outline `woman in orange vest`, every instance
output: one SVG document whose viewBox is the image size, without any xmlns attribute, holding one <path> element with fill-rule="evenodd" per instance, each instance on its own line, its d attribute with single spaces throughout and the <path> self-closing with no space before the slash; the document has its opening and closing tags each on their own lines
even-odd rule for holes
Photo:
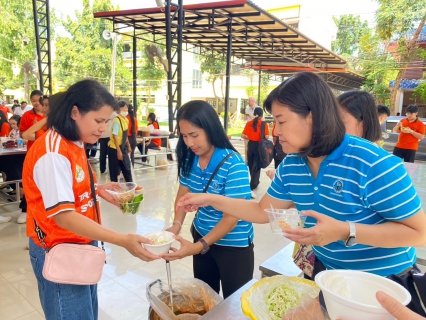
<svg viewBox="0 0 426 320">
<path fill-rule="evenodd" d="M 255 108 L 253 114 L 255 118 L 247 123 L 246 124 L 241 137 L 246 140 L 249 140 L 247 153 L 248 159 L 248 164 L 251 178 L 250 181 L 250 187 L 252 191 L 252 199 L 258 197 L 254 194 L 253 190 L 257 188 L 260 182 L 260 176 L 261 168 L 259 164 L 259 143 L 262 139 L 261 131 L 261 127 L 263 114 L 263 109 L 259 108 Z M 269 139 L 269 128 L 266 122 L 264 132 L 265 139 Z"/>
<path fill-rule="evenodd" d="M 142 143 L 139 143 L 137 147 L 142 155 L 146 155 L 149 148 L 154 149 L 160 149 L 161 147 L 161 138 L 152 138 L 154 139 L 147 140 L 145 143 L 145 148 L 142 147 Z M 147 126 L 152 125 L 154 129 L 159 129 L 159 125 L 157 119 L 156 121 L 156 117 L 155 113 L 150 113 L 147 118 L 148 124 L 149 125 Z M 146 157 L 142 157 L 142 162 L 146 162 Z"/>
<path fill-rule="evenodd" d="M 29 254 L 33 270 L 37 280 L 40 300 L 46 319 L 93 320 L 98 319 L 97 285 L 80 285 L 55 283 L 45 279 L 42 274 L 47 251 L 57 244 L 68 243 L 83 244 L 97 246 L 98 241 L 103 241 L 123 247 L 135 257 L 145 261 L 151 261 L 160 257 L 151 254 L 143 248 L 142 243 L 152 243 L 148 239 L 136 234 L 122 234 L 104 227 L 101 223 L 101 213 L 97 214 L 101 209 L 94 199 L 101 198 L 115 205 L 118 205 L 107 191 L 116 184 L 97 184 L 96 176 L 85 155 L 84 143 L 94 144 L 106 129 L 114 109 L 118 109 L 114 97 L 98 82 L 91 80 L 83 80 L 73 85 L 65 92 L 57 103 L 52 103 L 48 121 L 48 131 L 36 140 L 26 156 L 23 171 L 23 183 L 28 204 L 27 235 L 29 239 Z M 83 273 L 88 270 L 78 270 Z"/>
</svg>

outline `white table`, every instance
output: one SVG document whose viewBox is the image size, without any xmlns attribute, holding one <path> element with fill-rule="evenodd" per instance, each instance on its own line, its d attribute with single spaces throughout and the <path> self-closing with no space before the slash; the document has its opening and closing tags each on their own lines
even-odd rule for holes
<svg viewBox="0 0 426 320">
<path fill-rule="evenodd" d="M 257 279 L 252 279 L 231 295 L 220 303 L 215 307 L 200 318 L 200 320 L 229 320 L 250 319 L 242 313 L 241 302 L 240 300 L 242 293 L 249 289 L 253 284 L 257 282 Z"/>
<path fill-rule="evenodd" d="M 26 147 L 22 148 L 0 148 L 0 156 L 9 156 L 22 155 L 27 153 L 27 151 Z M 21 180 L 15 180 L 11 181 L 4 181 L 3 183 L 11 184 L 15 184 L 16 186 L 16 190 L 15 201 L 11 202 L 0 203 L 0 207 L 3 206 L 15 204 L 20 202 L 20 191 L 19 184 L 23 181 Z"/>
<path fill-rule="evenodd" d="M 144 154 L 146 146 L 145 143 L 150 140 L 153 139 L 166 139 L 166 145 L 169 147 L 165 148 L 153 149 L 150 150 L 154 150 L 158 151 L 157 153 L 142 155 L 142 157 L 154 157 L 154 164 L 145 163 L 139 162 L 143 166 L 136 168 L 134 168 L 135 172 L 137 170 L 142 170 L 152 168 L 156 168 L 165 167 L 173 165 L 173 163 L 169 163 L 161 165 L 157 165 L 157 158 L 156 160 L 157 155 L 164 155 L 167 160 L 167 155 L 172 154 L 174 152 L 170 149 L 169 145 L 169 135 L 153 135 L 149 136 L 137 136 L 136 139 L 137 144 L 142 143 L 142 149 Z"/>
</svg>

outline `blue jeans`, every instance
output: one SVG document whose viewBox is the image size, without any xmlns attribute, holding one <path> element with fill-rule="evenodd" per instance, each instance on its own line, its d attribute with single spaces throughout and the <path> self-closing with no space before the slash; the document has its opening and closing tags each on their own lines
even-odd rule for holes
<svg viewBox="0 0 426 320">
<path fill-rule="evenodd" d="M 33 270 L 37 279 L 40 300 L 46 319 L 47 320 L 98 320 L 98 314 L 97 285 L 76 285 L 60 284 L 49 281 L 44 278 L 42 274 L 45 258 L 45 253 L 42 247 L 36 245 L 30 237 L 29 242 L 29 254 Z M 97 241 L 93 241 L 91 245 L 97 245 Z"/>
</svg>

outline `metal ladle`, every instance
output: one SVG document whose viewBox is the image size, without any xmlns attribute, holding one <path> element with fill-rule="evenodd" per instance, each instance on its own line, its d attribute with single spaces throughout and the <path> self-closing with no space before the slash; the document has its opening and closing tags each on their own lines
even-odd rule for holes
<svg viewBox="0 0 426 320">
<path fill-rule="evenodd" d="M 171 274 L 170 263 L 167 259 L 166 261 L 166 267 L 167 277 L 169 288 L 169 292 L 171 308 L 171 309 L 174 314 L 173 305 L 173 294 L 172 289 Z"/>
</svg>

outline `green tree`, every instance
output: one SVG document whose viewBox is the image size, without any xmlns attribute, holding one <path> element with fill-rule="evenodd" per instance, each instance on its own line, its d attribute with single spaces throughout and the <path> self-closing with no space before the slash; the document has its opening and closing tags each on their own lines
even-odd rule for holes
<svg viewBox="0 0 426 320">
<path fill-rule="evenodd" d="M 355 54 L 358 50 L 358 47 L 361 37 L 371 32 L 368 26 L 368 21 L 361 22 L 360 16 L 355 16 L 350 14 L 348 15 L 343 15 L 338 18 L 333 16 L 333 20 L 338 28 L 336 37 L 336 41 L 332 41 L 332 50 L 340 55 L 344 54 L 351 55 Z"/>
<path fill-rule="evenodd" d="M 23 84 L 23 72 L 22 67 L 25 62 L 28 61 L 35 65 L 35 48 L 36 50 L 32 5 L 32 0 L 0 0 L 0 11 L 2 14 L 2 22 L 0 25 L 0 70 L 2 71 L 0 77 L 0 95 L 3 94 L 4 89 L 21 87 Z M 15 64 L 20 69 L 20 73 L 17 77 L 13 73 L 12 68 Z M 32 77 L 31 82 L 33 88 L 36 88 L 36 78 Z M 22 40 L 27 37 L 29 40 L 26 46 Z"/>
<path fill-rule="evenodd" d="M 378 36 L 386 42 L 392 42 L 397 44 L 397 51 L 392 54 L 399 66 L 399 70 L 396 76 L 394 86 L 391 93 L 390 102 L 390 109 L 395 115 L 396 109 L 396 95 L 401 81 L 410 62 L 415 56 L 419 54 L 418 39 L 419 35 L 425 24 L 426 18 L 426 0 L 378 0 L 380 6 L 376 14 L 377 24 L 376 28 Z"/>
<path fill-rule="evenodd" d="M 397 71 L 395 68 L 395 62 L 391 54 L 388 53 L 388 43 L 383 42 L 378 36 L 370 33 L 361 37 L 359 45 L 359 52 L 357 57 L 353 58 L 352 62 L 355 66 L 355 71 L 359 72 L 365 76 L 365 80 L 362 89 L 372 94 L 375 98 L 378 104 L 389 105 L 390 97 L 389 82 L 395 78 Z"/>
<path fill-rule="evenodd" d="M 426 102 L 426 82 L 424 79 L 419 85 L 418 87 L 414 89 L 414 96 L 419 98 L 425 102 Z"/>
<path fill-rule="evenodd" d="M 163 82 L 167 75 L 162 64 L 155 58 L 152 62 L 147 58 L 147 54 L 145 49 L 146 45 L 152 45 L 152 43 L 145 41 L 138 41 L 138 47 L 143 49 L 145 53 L 141 66 L 138 70 L 138 79 L 143 82 L 145 92 L 148 97 L 146 107 L 146 117 L 149 112 L 150 99 L 151 93 L 161 89 Z M 162 49 L 163 54 L 163 58 L 165 58 L 165 46 L 158 43 L 155 43 L 156 46 Z"/>
<path fill-rule="evenodd" d="M 216 52 L 211 52 L 201 57 L 201 63 L 200 67 L 202 73 L 208 73 L 206 80 L 207 82 L 212 84 L 213 92 L 216 99 L 222 100 L 224 97 L 223 87 L 223 82 L 225 75 L 226 62 L 225 57 L 223 54 Z M 215 84 L 217 80 L 221 80 L 221 98 L 217 94 Z"/>
<path fill-rule="evenodd" d="M 107 29 L 112 31 L 112 23 L 104 19 L 95 19 L 92 12 L 119 10 L 111 4 L 111 0 L 83 0 L 83 11 L 77 12 L 75 21 L 68 17 L 62 22 L 64 28 L 69 33 L 69 37 L 63 36 L 57 39 L 56 47 L 57 55 L 55 63 L 56 74 L 64 87 L 66 87 L 78 81 L 87 78 L 91 78 L 97 80 L 105 86 L 109 87 L 111 75 L 112 49 L 112 41 L 103 39 L 102 32 Z M 132 76 L 130 68 L 124 66 L 121 55 L 122 47 L 119 42 L 117 46 L 116 67 L 116 85 L 123 93 L 130 88 Z"/>
</svg>

